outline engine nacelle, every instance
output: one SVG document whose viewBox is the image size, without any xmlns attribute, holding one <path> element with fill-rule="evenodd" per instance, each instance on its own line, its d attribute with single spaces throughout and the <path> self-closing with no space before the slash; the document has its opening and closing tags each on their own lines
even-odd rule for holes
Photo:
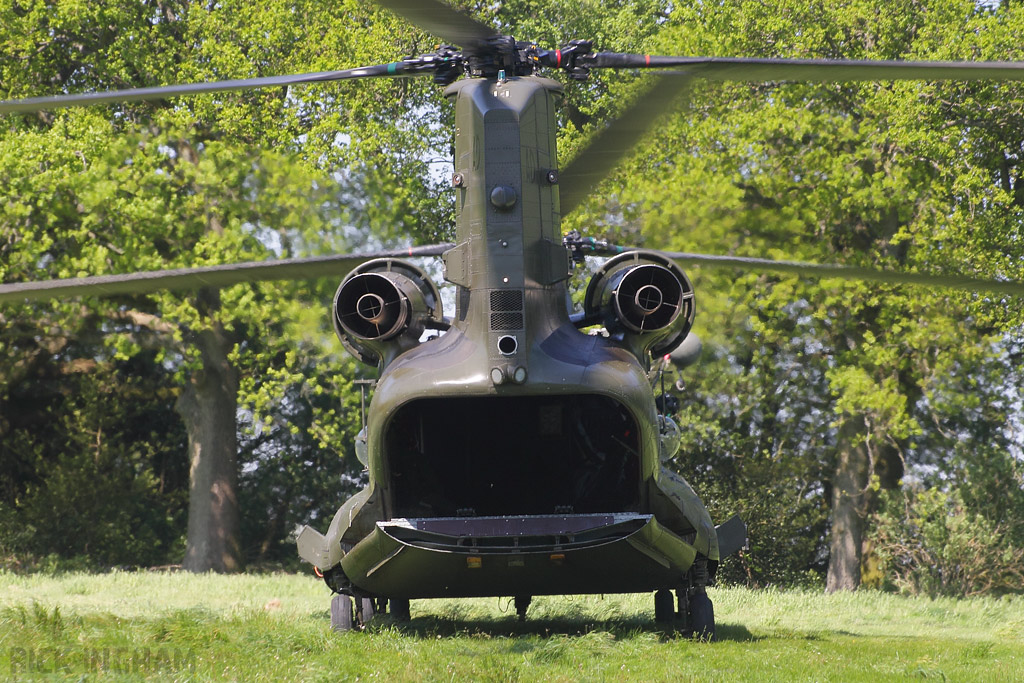
<svg viewBox="0 0 1024 683">
<path fill-rule="evenodd" d="M 420 338 L 427 327 L 440 326 L 443 322 L 443 311 L 439 291 L 423 270 L 411 264 L 397 259 L 384 258 L 369 261 L 352 270 L 340 285 L 334 298 L 332 319 L 336 333 L 346 349 L 365 364 L 382 367 L 403 352 L 419 344 Z"/>
<path fill-rule="evenodd" d="M 584 298 L 584 309 L 587 316 L 601 315 L 607 330 L 614 336 L 620 336 L 639 356 L 648 353 L 662 355 L 675 349 L 687 335 L 692 325 L 695 312 L 695 300 L 693 287 L 687 276 L 675 262 L 659 253 L 645 250 L 637 250 L 621 254 L 607 261 L 592 277 Z"/>
</svg>

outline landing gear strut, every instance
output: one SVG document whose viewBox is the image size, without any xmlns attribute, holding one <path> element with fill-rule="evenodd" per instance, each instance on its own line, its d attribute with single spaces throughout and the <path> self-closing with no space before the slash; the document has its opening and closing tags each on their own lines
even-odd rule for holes
<svg viewBox="0 0 1024 683">
<path fill-rule="evenodd" d="M 337 594 L 332 598 L 330 612 L 331 628 L 335 631 L 348 631 L 354 629 L 355 623 L 352 606 L 352 601 L 349 596 L 341 594 Z"/>
<path fill-rule="evenodd" d="M 678 614 L 681 629 L 693 637 L 706 641 L 713 641 L 715 637 L 715 621 L 712 601 L 708 597 L 704 587 L 692 587 L 687 589 L 681 588 L 677 590 Z"/>
<path fill-rule="evenodd" d="M 390 603 L 391 613 L 394 620 L 401 622 L 406 622 L 411 619 L 410 610 L 410 603 L 409 599 L 397 598 L 391 598 Z"/>
<path fill-rule="evenodd" d="M 667 589 L 660 589 L 655 594 L 655 621 L 662 624 L 671 623 L 676 616 L 673 607 L 673 597 L 671 591 Z"/>
<path fill-rule="evenodd" d="M 514 602 L 519 621 L 521 622 L 525 621 L 528 608 L 532 600 L 532 596 L 515 596 Z"/>
<path fill-rule="evenodd" d="M 688 599 L 687 623 L 692 636 L 702 640 L 711 641 L 715 639 L 715 632 L 716 628 L 712 602 L 706 593 L 705 588 L 691 589 Z"/>
<path fill-rule="evenodd" d="M 712 602 L 706 592 L 707 585 L 713 581 L 713 575 L 709 574 L 707 559 L 699 556 L 685 577 L 684 582 L 676 590 L 676 610 L 671 591 L 665 587 L 655 592 L 655 621 L 661 624 L 671 624 L 675 619 L 679 629 L 691 636 L 704 641 L 711 641 L 715 639 L 716 627 Z"/>
<path fill-rule="evenodd" d="M 341 632 L 364 628 L 370 621 L 378 609 L 374 598 L 360 597 L 355 599 L 355 610 L 353 610 L 353 599 L 343 594 L 337 594 L 332 599 L 330 611 L 331 625 L 332 630 Z"/>
</svg>

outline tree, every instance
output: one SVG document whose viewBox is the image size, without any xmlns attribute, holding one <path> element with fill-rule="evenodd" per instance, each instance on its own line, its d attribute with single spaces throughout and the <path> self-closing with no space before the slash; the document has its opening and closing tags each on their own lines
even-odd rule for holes
<svg viewBox="0 0 1024 683">
<path fill-rule="evenodd" d="M 996 184 L 1024 138 L 1018 119 L 1020 89 L 1007 84 L 768 84 L 754 85 L 695 85 L 691 113 L 675 118 L 618 178 L 647 178 L 647 183 L 611 181 L 613 202 L 594 201 L 588 219 L 598 226 L 642 225 L 647 244 L 687 250 L 910 269 L 972 271 L 1021 279 L 1015 179 Z M 805 283 L 770 275 L 723 276 L 698 270 L 703 321 L 697 327 L 710 341 L 717 367 L 698 370 L 690 384 L 691 448 L 708 448 L 745 467 L 759 456 L 784 462 L 804 454 L 817 462 L 801 470 L 811 483 L 789 497 L 791 509 L 799 509 L 808 489 L 824 497 L 830 505 L 828 589 L 853 589 L 859 584 L 865 524 L 877 486 L 898 486 L 903 473 L 903 456 L 925 428 L 915 414 L 944 372 L 956 371 L 956 359 L 981 353 L 1005 333 L 1019 334 L 1020 304 L 975 296 L 840 283 Z M 759 56 L 900 59 L 1012 59 L 1021 56 L 1009 33 L 1022 21 L 1016 7 L 982 8 L 972 3 L 949 2 L 926 10 L 914 4 L 828 7 L 781 2 L 771 6 L 730 3 L 676 9 L 658 36 L 655 53 Z M 744 394 L 752 374 L 764 389 Z M 758 480 L 748 482 L 780 491 L 779 482 Z M 755 353 L 724 351 L 738 342 Z M 741 438 L 722 434 L 735 428 L 747 430 Z"/>
<path fill-rule="evenodd" d="M 157 268 L 337 250 L 354 234 L 434 240 L 451 229 L 451 208 L 427 162 L 448 152 L 450 115 L 430 82 L 378 80 L 11 118 L 3 130 L 2 278 L 11 279 Z M 613 188 L 566 220 L 564 225 L 641 236 L 652 246 L 926 270 L 949 268 L 1020 278 L 1019 95 L 1014 86 L 984 84 L 707 85 L 696 86 L 691 113 L 679 116 L 605 187 Z M 941 457 L 924 434 L 922 401 L 934 406 L 959 358 L 978 354 L 1020 324 L 1020 304 L 960 295 L 698 272 L 712 362 L 688 380 L 688 461 L 679 466 L 711 477 L 710 490 L 753 507 L 765 532 L 782 516 L 788 521 L 779 536 L 799 543 L 766 545 L 742 569 L 757 582 L 821 567 L 828 556 L 832 588 L 852 588 L 858 580 L 865 512 L 876 503 L 875 487 L 898 485 L 905 459 Z M 309 301 L 328 301 L 331 292 L 319 283 L 309 290 L 276 284 L 86 303 L 105 320 L 132 319 L 134 327 L 107 338 L 116 360 L 143 358 L 173 368 L 194 471 L 190 569 L 229 569 L 240 564 L 236 518 L 239 422 L 255 415 L 253 434 L 241 431 L 245 461 L 266 469 L 242 474 L 288 496 L 297 475 L 262 447 L 271 437 L 286 442 L 283 416 L 290 415 L 330 448 L 353 423 L 316 396 L 351 388 L 329 375 L 345 365 L 325 349 L 323 322 L 310 323 Z M 431 50 L 433 41 L 390 15 L 351 3 L 232 1 L 205 8 L 189 2 L 31 4 L 0 8 L 0 76 L 9 96 L 340 68 Z M 951 0 L 926 9 L 909 2 L 880 8 L 727 3 L 682 7 L 663 2 L 554 5 L 526 1 L 471 4 L 480 17 L 549 43 L 592 36 L 602 49 L 674 53 L 866 58 L 1016 58 L 1020 14 L 1014 6 L 989 8 Z M 558 144 L 568 159 L 636 87 L 624 74 L 596 75 L 568 89 Z M 64 303 L 18 309 L 19 325 L 50 315 L 55 325 L 76 330 L 74 310 Z M 290 515 L 261 490 L 260 507 L 283 525 Z M 726 482 L 723 473 L 739 473 L 750 486 Z M 24 373 L 15 361 L 4 372 Z"/>
<path fill-rule="evenodd" d="M 426 169 L 427 152 L 439 137 L 427 126 L 404 128 L 391 125 L 399 113 L 429 101 L 422 88 L 382 81 L 339 96 L 338 86 L 312 87 L 290 98 L 282 91 L 199 98 L 178 104 L 139 104 L 15 117 L 5 122 L 3 142 L 10 150 L 3 221 L 8 264 L 0 275 L 10 280 L 260 259 L 270 254 L 285 256 L 338 248 L 345 218 L 338 201 L 362 202 L 366 222 L 384 236 L 397 234 L 396 225 L 415 234 L 436 232 L 447 212 L 426 206 L 422 194 L 401 187 Z M 39 3 L 2 9 L 4 60 L 0 65 L 7 98 L 53 92 L 54 86 L 71 91 L 301 71 L 346 66 L 318 51 L 328 47 L 350 64 L 375 63 L 382 55 L 407 52 L 422 37 L 396 38 L 394 17 L 350 3 L 266 3 L 257 10 L 226 3 L 207 9 L 187 2 L 121 3 L 85 7 Z M 242 381 L 237 366 L 274 368 L 247 355 L 257 346 L 247 342 L 293 302 L 298 290 L 291 286 L 262 285 L 181 296 L 128 297 L 112 302 L 87 302 L 104 316 L 142 319 L 160 349 L 153 361 L 176 367 L 181 389 L 176 405 L 188 433 L 192 474 L 187 569 L 229 571 L 241 566 L 237 506 L 236 420 Z M 358 192 L 324 194 L 330 180 L 325 171 L 344 163 Z M 127 334 L 108 337 L 120 357 L 138 357 L 143 348 Z M 29 317 L 45 306 L 22 308 Z"/>
</svg>

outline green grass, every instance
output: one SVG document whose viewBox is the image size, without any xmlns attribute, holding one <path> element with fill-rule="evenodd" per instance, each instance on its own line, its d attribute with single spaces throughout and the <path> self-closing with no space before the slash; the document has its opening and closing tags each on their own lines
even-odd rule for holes
<svg viewBox="0 0 1024 683">
<path fill-rule="evenodd" d="M 334 634 L 328 627 L 329 592 L 316 577 L 281 574 L 228 576 L 140 572 L 100 575 L 80 574 L 18 576 L 0 573 L 0 678 L 206 680 L 211 679 L 324 681 L 347 679 L 477 681 L 546 680 L 750 680 L 867 681 L 912 679 L 1010 681 L 1024 680 L 1024 598 L 953 600 L 915 599 L 871 592 L 827 596 L 817 592 L 711 589 L 721 639 L 714 643 L 694 642 L 660 628 L 652 621 L 653 596 L 536 597 L 527 623 L 518 623 L 507 599 L 412 601 L 413 621 L 401 626 L 384 617 L 376 619 L 365 633 Z"/>
</svg>

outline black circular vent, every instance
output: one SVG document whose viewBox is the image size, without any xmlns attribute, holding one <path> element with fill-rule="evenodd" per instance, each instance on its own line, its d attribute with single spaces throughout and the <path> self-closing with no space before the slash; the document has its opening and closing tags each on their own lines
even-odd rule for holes
<svg viewBox="0 0 1024 683">
<path fill-rule="evenodd" d="M 347 331 L 359 338 L 369 340 L 386 340 L 400 333 L 405 327 L 408 320 L 408 310 L 407 299 L 396 284 L 383 275 L 376 273 L 363 273 L 353 277 L 344 284 L 337 296 L 336 315 L 339 323 Z"/>
<path fill-rule="evenodd" d="M 680 313 L 683 296 L 683 288 L 676 276 L 666 268 L 653 264 L 642 264 L 629 269 L 622 276 L 613 294 L 615 312 L 624 325 L 635 332 L 646 332 L 664 329 L 673 323 Z"/>
</svg>

